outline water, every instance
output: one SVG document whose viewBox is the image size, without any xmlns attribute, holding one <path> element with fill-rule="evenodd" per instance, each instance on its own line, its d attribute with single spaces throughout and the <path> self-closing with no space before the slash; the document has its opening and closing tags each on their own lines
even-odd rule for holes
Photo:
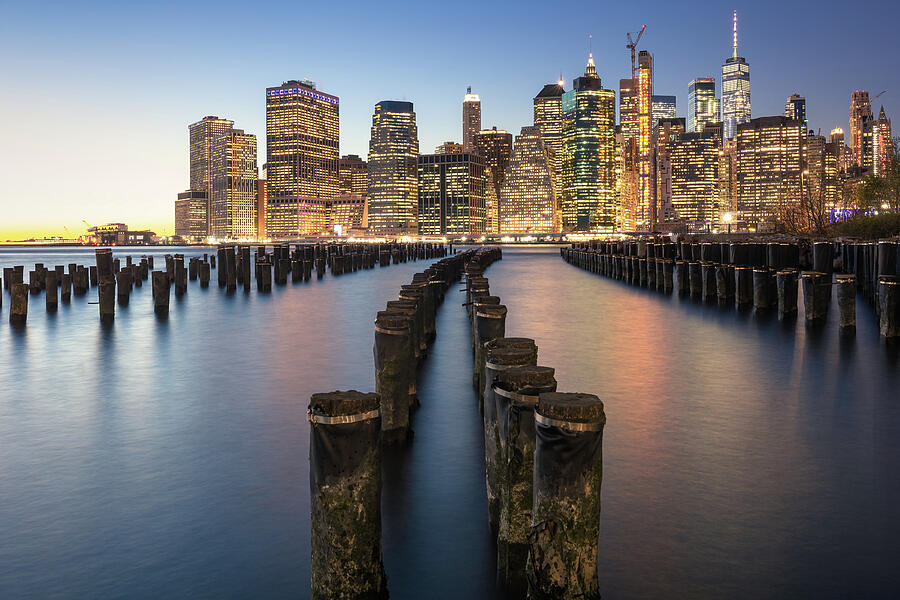
<svg viewBox="0 0 900 600">
<path fill-rule="evenodd" d="M 135 290 L 128 308 L 118 307 L 114 326 L 100 327 L 94 289 L 48 316 L 41 296 L 31 296 L 27 327 L 18 330 L 7 325 L 9 297 L 4 293 L 0 337 L 0 598 L 307 598 L 309 569 L 308 427 L 305 411 L 310 393 L 335 389 L 373 390 L 372 318 L 425 263 L 419 261 L 274 289 L 271 295 L 225 291 L 192 283 L 186 296 L 173 299 L 168 320 L 154 317 L 149 284 Z M 856 338 L 840 340 L 835 305 L 821 330 L 807 330 L 801 317 L 790 324 L 642 290 L 566 265 L 555 248 L 504 248 L 504 259 L 487 269 L 492 291 L 508 305 L 507 334 L 535 337 L 541 364 L 556 367 L 561 391 L 593 391 L 605 401 L 607 415 L 599 577 L 604 598 L 895 597 L 900 579 L 896 566 L 900 496 L 900 352 L 880 340 L 869 306 L 860 300 Z M 383 506 L 385 561 L 393 598 L 493 598 L 499 595 L 494 579 L 494 550 L 486 522 L 480 420 L 471 384 L 471 356 L 461 295 L 450 292 L 437 317 L 438 336 L 419 378 L 422 406 L 415 418 L 416 437 L 411 447 L 385 455 Z M 0 249 L 0 266 L 92 262 L 92 252 L 79 249 Z M 116 250 L 116 255 L 147 253 L 147 249 Z"/>
</svg>

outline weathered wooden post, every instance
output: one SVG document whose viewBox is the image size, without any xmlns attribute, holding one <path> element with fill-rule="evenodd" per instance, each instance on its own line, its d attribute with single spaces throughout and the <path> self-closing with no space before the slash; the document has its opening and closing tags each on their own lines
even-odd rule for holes
<svg viewBox="0 0 900 600">
<path fill-rule="evenodd" d="M 48 312 L 52 312 L 58 309 L 58 296 L 57 273 L 54 269 L 53 271 L 47 271 L 45 282 L 46 282 L 46 308 Z"/>
<path fill-rule="evenodd" d="M 879 305 L 879 327 L 881 336 L 887 338 L 895 338 L 900 336 L 900 287 L 897 276 L 891 275 L 883 275 L 878 278 L 878 294 L 877 298 Z"/>
<path fill-rule="evenodd" d="M 766 267 L 753 268 L 753 298 L 754 308 L 758 311 L 766 311 L 777 307 L 777 284 L 773 272 Z"/>
<path fill-rule="evenodd" d="M 10 305 L 9 322 L 14 325 L 24 325 L 27 321 L 29 286 L 23 283 L 13 283 L 10 288 Z"/>
<path fill-rule="evenodd" d="M 210 275 L 210 271 L 211 265 L 207 262 L 202 262 L 199 266 L 199 279 L 201 288 L 207 288 L 209 285 Z"/>
<path fill-rule="evenodd" d="M 833 265 L 833 246 L 831 242 L 817 242 L 813 244 L 813 271 L 823 273 L 830 276 L 834 272 Z"/>
<path fill-rule="evenodd" d="M 114 273 L 112 253 L 111 249 L 105 248 L 95 250 L 95 257 L 99 283 L 98 288 L 100 319 L 104 321 L 114 320 L 115 312 L 115 277 Z"/>
<path fill-rule="evenodd" d="M 856 329 L 856 276 L 853 274 L 839 274 L 836 276 L 837 294 L 837 298 L 839 310 L 840 326 L 841 330 L 849 332 Z"/>
<path fill-rule="evenodd" d="M 310 430 L 311 592 L 312 600 L 372 600 L 388 598 L 387 581 L 382 559 L 381 534 L 381 447 L 379 441 L 382 427 L 378 394 L 350 391 L 312 394 L 308 411 Z"/>
<path fill-rule="evenodd" d="M 505 337 L 505 321 L 507 313 L 506 306 L 498 304 L 478 304 L 476 308 L 475 316 L 476 338 L 474 367 L 473 382 L 479 395 L 479 400 L 483 402 L 485 358 L 485 344 L 496 339 Z"/>
<path fill-rule="evenodd" d="M 753 301 L 753 271 L 752 267 L 744 265 L 739 265 L 735 267 L 735 302 L 737 307 L 744 307 L 750 305 Z"/>
<path fill-rule="evenodd" d="M 97 267 L 92 265 L 88 267 L 89 271 L 89 275 L 90 283 L 91 287 L 97 286 L 99 281 Z"/>
<path fill-rule="evenodd" d="M 807 323 L 811 323 L 824 321 L 826 317 L 831 290 L 830 281 L 830 276 L 824 273 L 807 271 L 801 274 L 801 282 L 803 290 L 805 314 L 806 313 L 805 319 Z"/>
<path fill-rule="evenodd" d="M 381 424 L 385 443 L 404 442 L 411 433 L 409 422 L 410 403 L 409 388 L 410 369 L 415 369 L 415 365 L 410 363 L 413 320 L 409 316 L 389 311 L 382 311 L 377 314 L 375 322 L 375 338 L 374 351 L 376 390 L 381 399 Z"/>
<path fill-rule="evenodd" d="M 702 298 L 703 290 L 703 280 L 701 262 L 693 261 L 688 263 L 689 275 L 689 284 L 690 294 L 692 298 Z"/>
<path fill-rule="evenodd" d="M 534 453 L 536 444 L 534 414 L 539 394 L 556 391 L 557 386 L 553 368 L 540 366 L 525 366 L 498 372 L 493 388 L 496 403 L 501 451 L 500 483 L 500 517 L 498 531 L 498 569 L 507 585 L 508 591 L 514 592 L 525 583 L 525 570 L 532 517 Z"/>
<path fill-rule="evenodd" d="M 131 288 L 130 279 L 131 273 L 130 269 L 121 269 L 116 275 L 117 287 L 117 299 L 120 306 L 127 306 L 129 302 Z"/>
<path fill-rule="evenodd" d="M 221 288 L 226 287 L 227 281 L 227 265 L 226 250 L 224 246 L 220 245 L 217 249 L 219 268 L 217 273 L 218 285 Z M 215 267 L 215 262 L 213 262 L 211 266 Z"/>
<path fill-rule="evenodd" d="M 688 263 L 683 260 L 677 260 L 675 263 L 675 283 L 678 294 L 686 294 L 690 290 L 689 286 Z"/>
<path fill-rule="evenodd" d="M 598 397 L 590 394 L 553 392 L 540 394 L 535 416 L 536 432 L 536 447 L 534 457 L 534 493 L 530 553 L 527 571 L 530 597 L 566 600 L 599 598 L 597 553 L 598 547 L 602 474 L 602 435 L 606 420 L 603 404 Z"/>
<path fill-rule="evenodd" d="M 168 316 L 170 293 L 170 289 L 167 272 L 159 271 L 153 271 L 151 274 L 152 292 L 154 305 L 154 313 L 159 316 Z"/>
<path fill-rule="evenodd" d="M 486 486 L 489 521 L 492 531 L 496 534 L 499 523 L 500 507 L 500 492 L 499 481 L 502 464 L 501 449 L 499 438 L 499 426 L 497 420 L 497 401 L 493 392 L 493 386 L 500 371 L 508 370 L 514 367 L 535 365 L 537 358 L 537 348 L 533 340 L 526 338 L 499 338 L 485 344 L 485 382 L 483 406 L 483 419 L 485 447 Z"/>
<path fill-rule="evenodd" d="M 62 302 L 69 303 L 71 299 L 72 286 L 71 275 L 68 273 L 63 273 L 62 278 L 60 289 L 60 295 Z"/>
<path fill-rule="evenodd" d="M 717 297 L 716 263 L 706 262 L 701 262 L 702 292 L 702 297 L 704 301 L 709 301 Z"/>
<path fill-rule="evenodd" d="M 226 289 L 229 291 L 235 291 L 237 286 L 236 277 L 236 270 L 237 272 L 235 249 L 233 245 L 230 245 L 225 248 L 225 255 L 226 263 L 223 265 L 226 269 Z"/>
<path fill-rule="evenodd" d="M 782 269 L 776 273 L 778 312 L 779 318 L 783 318 L 795 315 L 797 311 L 798 305 L 797 301 L 798 295 L 798 272 L 793 269 Z"/>
<path fill-rule="evenodd" d="M 735 283 L 734 268 L 731 264 L 720 264 L 715 267 L 716 291 L 718 301 L 723 304 L 732 301 L 734 294 L 734 285 Z"/>
</svg>

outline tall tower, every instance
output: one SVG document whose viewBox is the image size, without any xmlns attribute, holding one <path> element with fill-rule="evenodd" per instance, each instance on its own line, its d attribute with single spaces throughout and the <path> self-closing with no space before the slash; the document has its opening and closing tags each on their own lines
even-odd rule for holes
<svg viewBox="0 0 900 600">
<path fill-rule="evenodd" d="M 485 233 L 494 233 L 498 232 L 498 207 L 497 200 L 511 156 L 513 139 L 512 134 L 495 127 L 489 130 L 482 130 L 476 136 L 476 152 L 484 158 L 485 166 L 485 172 L 491 174 L 487 185 L 492 188 L 490 194 L 485 193 Z"/>
<path fill-rule="evenodd" d="M 721 121 L 720 103 L 715 90 L 715 79 L 711 77 L 699 77 L 689 83 L 689 95 L 687 125 L 687 132 L 701 132 L 707 124 Z"/>
<path fill-rule="evenodd" d="M 237 129 L 230 129 L 214 140 L 211 148 L 212 176 L 210 202 L 210 234 L 218 238 L 235 239 L 251 239 L 257 237 L 258 229 L 257 201 L 258 193 L 257 144 L 256 136 Z"/>
<path fill-rule="evenodd" d="M 275 238 L 317 233 L 326 225 L 326 202 L 339 193 L 339 97 L 317 90 L 314 82 L 290 80 L 277 87 L 266 88 L 267 174 L 266 223 L 268 237 Z"/>
<path fill-rule="evenodd" d="M 891 126 L 891 121 L 886 116 L 883 105 L 882 106 L 877 120 L 873 126 L 873 152 L 874 174 L 877 176 L 885 176 L 889 162 L 893 156 L 893 144 Z"/>
<path fill-rule="evenodd" d="M 653 147 L 652 140 L 652 121 L 653 62 L 651 54 L 643 49 L 638 56 L 638 65 L 636 81 L 637 86 L 638 136 L 639 203 L 639 228 L 645 226 L 650 231 L 654 230 L 656 221 L 655 184 L 652 156 Z"/>
<path fill-rule="evenodd" d="M 210 235 L 210 212 L 209 201 L 212 191 L 212 166 L 211 153 L 213 141 L 233 127 L 233 121 L 213 116 L 207 116 L 199 121 L 189 125 L 189 141 L 190 181 L 189 190 L 195 192 L 191 197 L 196 199 L 203 198 L 205 207 L 203 211 L 204 213 L 203 235 Z"/>
<path fill-rule="evenodd" d="M 808 123 L 806 115 L 806 99 L 798 94 L 795 93 L 788 97 L 786 101 L 785 110 L 784 114 L 787 118 L 800 121 L 803 127 L 802 134 L 806 136 L 808 129 Z"/>
<path fill-rule="evenodd" d="M 748 122 L 751 117 L 750 84 L 750 72 L 749 63 L 737 54 L 737 11 L 735 10 L 733 16 L 733 54 L 726 61 L 722 68 L 722 106 L 725 140 L 732 139 L 736 134 L 736 125 Z"/>
<path fill-rule="evenodd" d="M 574 80 L 572 89 L 562 95 L 562 225 L 564 229 L 583 231 L 591 230 L 612 231 L 615 227 L 616 217 L 615 160 L 615 91 L 602 88 L 591 53 L 584 75 Z"/>
<path fill-rule="evenodd" d="M 416 118 L 412 103 L 400 101 L 383 101 L 376 104 L 372 122 L 368 160 L 368 181 L 369 203 L 368 223 L 370 232 L 392 234 L 413 234 L 417 232 L 417 208 L 418 204 L 417 163 L 419 152 Z"/>
<path fill-rule="evenodd" d="M 516 137 L 514 148 L 500 196 L 499 229 L 500 233 L 545 233 L 559 231 L 555 187 L 548 158 L 550 154 L 544 146 L 544 136 L 539 126 L 522 127 L 520 135 Z"/>
<path fill-rule="evenodd" d="M 481 105 L 479 95 L 471 93 L 471 87 L 468 87 L 463 104 L 463 120 L 462 124 L 463 134 L 463 148 L 464 152 L 475 152 L 475 138 L 478 132 L 481 131 Z"/>
<path fill-rule="evenodd" d="M 562 78 L 557 83 L 545 85 L 533 100 L 534 114 L 534 126 L 538 127 L 543 143 L 543 147 L 548 156 L 547 160 L 555 186 L 559 188 L 561 172 L 561 141 L 562 125 L 561 102 L 564 91 Z"/>
<path fill-rule="evenodd" d="M 854 165 L 861 168 L 871 169 L 873 165 L 873 143 L 872 136 L 873 118 L 868 91 L 855 90 L 851 96 L 849 127 L 850 137 L 849 141 Z"/>
</svg>

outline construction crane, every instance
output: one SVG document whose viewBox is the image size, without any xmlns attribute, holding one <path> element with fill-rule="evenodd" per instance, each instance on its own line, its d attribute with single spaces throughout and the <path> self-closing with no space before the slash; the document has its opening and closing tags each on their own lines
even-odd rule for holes
<svg viewBox="0 0 900 600">
<path fill-rule="evenodd" d="M 643 25 L 641 29 L 637 32 L 635 32 L 636 39 L 632 40 L 632 33 L 628 32 L 626 34 L 628 42 L 625 47 L 631 50 L 631 77 L 634 81 L 636 74 L 636 66 L 635 57 L 636 59 L 635 50 L 647 26 Z"/>
<path fill-rule="evenodd" d="M 882 91 L 872 98 L 872 101 L 876 100 L 888 90 L 884 90 Z"/>
</svg>

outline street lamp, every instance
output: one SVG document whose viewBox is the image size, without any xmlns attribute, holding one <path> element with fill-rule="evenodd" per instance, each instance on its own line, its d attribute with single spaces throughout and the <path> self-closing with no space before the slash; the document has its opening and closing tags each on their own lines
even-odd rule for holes
<svg viewBox="0 0 900 600">
<path fill-rule="evenodd" d="M 727 233 L 730 234 L 731 232 L 731 224 L 733 220 L 733 214 L 731 213 L 725 213 L 722 218 L 723 222 L 726 223 L 727 227 Z"/>
</svg>

